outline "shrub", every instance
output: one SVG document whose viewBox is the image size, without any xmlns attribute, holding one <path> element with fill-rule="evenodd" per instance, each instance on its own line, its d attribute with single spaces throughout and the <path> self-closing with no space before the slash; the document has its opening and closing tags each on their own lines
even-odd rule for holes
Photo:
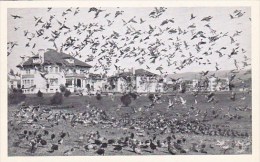
<svg viewBox="0 0 260 162">
<path fill-rule="evenodd" d="M 87 84 L 86 87 L 89 92 L 91 89 L 90 84 Z"/>
<path fill-rule="evenodd" d="M 234 87 L 235 89 L 235 85 L 232 83 L 229 84 L 229 89 L 232 90 L 233 90 Z"/>
<path fill-rule="evenodd" d="M 71 94 L 71 92 L 70 91 L 66 89 L 64 95 L 65 97 L 69 97 Z"/>
<path fill-rule="evenodd" d="M 101 94 L 98 93 L 96 96 L 97 101 L 98 100 L 101 100 L 102 98 Z"/>
<path fill-rule="evenodd" d="M 26 95 L 22 93 L 22 92 L 18 90 L 19 91 L 14 91 L 9 94 L 8 95 L 8 104 L 17 104 L 25 100 L 26 96 Z"/>
<path fill-rule="evenodd" d="M 137 98 L 137 94 L 135 93 L 129 93 L 130 96 L 135 100 Z"/>
<path fill-rule="evenodd" d="M 124 106 L 127 106 L 131 104 L 131 95 L 127 94 L 125 96 L 124 94 L 121 98 L 121 102 L 122 102 Z"/>
<path fill-rule="evenodd" d="M 148 97 L 150 100 L 150 101 L 154 101 L 155 96 L 153 95 L 155 94 L 149 94 Z"/>
<path fill-rule="evenodd" d="M 61 92 L 65 92 L 66 88 L 62 83 L 60 86 L 60 90 Z"/>
<path fill-rule="evenodd" d="M 185 83 L 181 83 L 180 87 L 180 91 L 178 92 L 183 93 L 187 92 L 186 91 L 186 87 L 187 87 Z"/>
<path fill-rule="evenodd" d="M 15 93 L 19 91 L 15 88 L 14 88 L 11 90 Z"/>
<path fill-rule="evenodd" d="M 39 90 L 37 93 L 38 98 L 39 97 L 43 97 L 43 93 Z"/>
<path fill-rule="evenodd" d="M 51 100 L 51 104 L 54 105 L 62 104 L 63 100 L 63 96 L 62 93 L 57 92 L 52 96 Z"/>
<path fill-rule="evenodd" d="M 17 91 L 21 93 L 23 93 L 22 89 L 18 89 Z"/>
</svg>

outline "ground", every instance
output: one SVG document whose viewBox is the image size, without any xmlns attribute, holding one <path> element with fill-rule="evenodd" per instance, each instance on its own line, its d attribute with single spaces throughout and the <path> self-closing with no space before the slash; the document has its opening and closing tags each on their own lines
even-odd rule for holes
<svg viewBox="0 0 260 162">
<path fill-rule="evenodd" d="M 179 139 L 184 140 L 181 144 L 185 152 L 177 152 L 177 154 L 251 154 L 252 150 L 251 137 L 252 133 L 251 104 L 251 94 L 246 92 L 237 93 L 235 100 L 230 100 L 231 92 L 215 93 L 214 101 L 209 102 L 205 94 L 198 94 L 196 97 L 193 93 L 163 95 L 151 106 L 152 102 L 147 95 L 138 96 L 135 100 L 132 97 L 132 103 L 127 107 L 122 105 L 120 99 L 121 95 L 109 96 L 102 96 L 101 100 L 97 100 L 95 96 L 74 96 L 64 97 L 62 105 L 58 106 L 49 105 L 51 96 L 45 94 L 41 99 L 35 95 L 27 95 L 26 99 L 23 104 L 13 105 L 9 105 L 8 112 L 8 152 L 9 156 L 34 156 L 88 155 L 97 155 L 95 149 L 85 150 L 84 146 L 92 144 L 86 137 L 91 133 L 99 132 L 100 136 L 105 138 L 104 143 L 111 139 L 124 141 L 125 137 L 130 137 L 130 133 L 134 133 L 134 139 L 144 143 L 147 140 L 155 138 L 154 143 L 158 140 L 165 141 L 168 136 L 175 137 L 172 143 Z M 32 135 L 27 140 L 19 137 L 25 130 L 42 134 L 44 130 L 48 130 L 49 134 L 41 137 L 47 141 L 47 145 L 37 144 L 37 148 L 35 152 L 31 152 L 30 140 L 36 137 Z M 39 105 L 39 109 L 35 114 L 44 114 L 37 121 L 30 121 L 32 113 L 28 111 L 27 116 L 16 115 L 22 106 L 27 107 L 31 105 L 35 106 Z M 105 155 L 137 155 L 130 146 L 123 147 L 123 151 L 117 151 L 113 150 L 115 146 L 111 144 L 105 150 Z M 167 147 L 158 147 L 154 152 L 149 148 L 141 148 L 142 155 L 169 154 Z M 58 137 L 61 132 L 68 133 L 64 139 L 63 143 L 59 144 L 59 149 L 52 152 L 51 149 L 52 144 L 57 144 L 61 138 Z M 65 120 L 61 118 L 55 120 L 54 114 L 74 115 L 77 120 L 72 123 L 73 117 Z M 200 151 L 205 143 L 205 152 L 197 152 L 192 149 L 193 143 L 198 146 Z M 76 121 L 82 119 L 84 112 L 90 112 L 90 116 L 86 118 L 84 123 Z M 186 129 L 189 122 L 198 127 L 190 131 Z M 42 112 L 49 109 L 52 110 L 51 118 Z M 169 100 L 173 101 L 173 106 L 168 109 Z M 56 136 L 53 141 L 50 137 L 53 132 Z M 182 102 L 180 98 L 186 99 L 186 103 Z M 100 115 L 105 113 L 105 118 Z M 75 150 L 71 151 L 74 146 Z"/>
</svg>

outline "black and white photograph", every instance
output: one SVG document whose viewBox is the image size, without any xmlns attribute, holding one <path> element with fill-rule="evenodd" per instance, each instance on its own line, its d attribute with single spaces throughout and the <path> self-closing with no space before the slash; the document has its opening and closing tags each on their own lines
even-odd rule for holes
<svg viewBox="0 0 260 162">
<path fill-rule="evenodd" d="M 162 2 L 161 6 L 151 7 L 115 7 L 92 6 L 65 7 L 7 8 L 7 85 L 7 157 L 52 156 L 118 156 L 181 155 L 185 156 L 196 155 L 252 155 L 253 135 L 252 108 L 252 79 L 253 63 L 252 48 L 252 23 L 251 6 L 201 7 L 177 7 L 165 6 Z"/>
</svg>

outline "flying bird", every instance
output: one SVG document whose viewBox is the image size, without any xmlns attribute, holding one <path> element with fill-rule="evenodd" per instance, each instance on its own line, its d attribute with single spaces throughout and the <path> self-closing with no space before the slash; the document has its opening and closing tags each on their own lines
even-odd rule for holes
<svg viewBox="0 0 260 162">
<path fill-rule="evenodd" d="M 15 19 L 19 19 L 24 18 L 18 15 L 10 15 Z"/>
</svg>

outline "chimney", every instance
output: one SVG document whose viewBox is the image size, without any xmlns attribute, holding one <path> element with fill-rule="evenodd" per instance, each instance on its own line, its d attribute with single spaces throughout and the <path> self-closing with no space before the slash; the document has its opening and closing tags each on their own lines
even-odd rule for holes
<svg viewBox="0 0 260 162">
<path fill-rule="evenodd" d="M 43 49 L 40 49 L 38 50 L 39 58 L 42 65 L 44 62 L 44 56 L 45 50 Z"/>
</svg>

